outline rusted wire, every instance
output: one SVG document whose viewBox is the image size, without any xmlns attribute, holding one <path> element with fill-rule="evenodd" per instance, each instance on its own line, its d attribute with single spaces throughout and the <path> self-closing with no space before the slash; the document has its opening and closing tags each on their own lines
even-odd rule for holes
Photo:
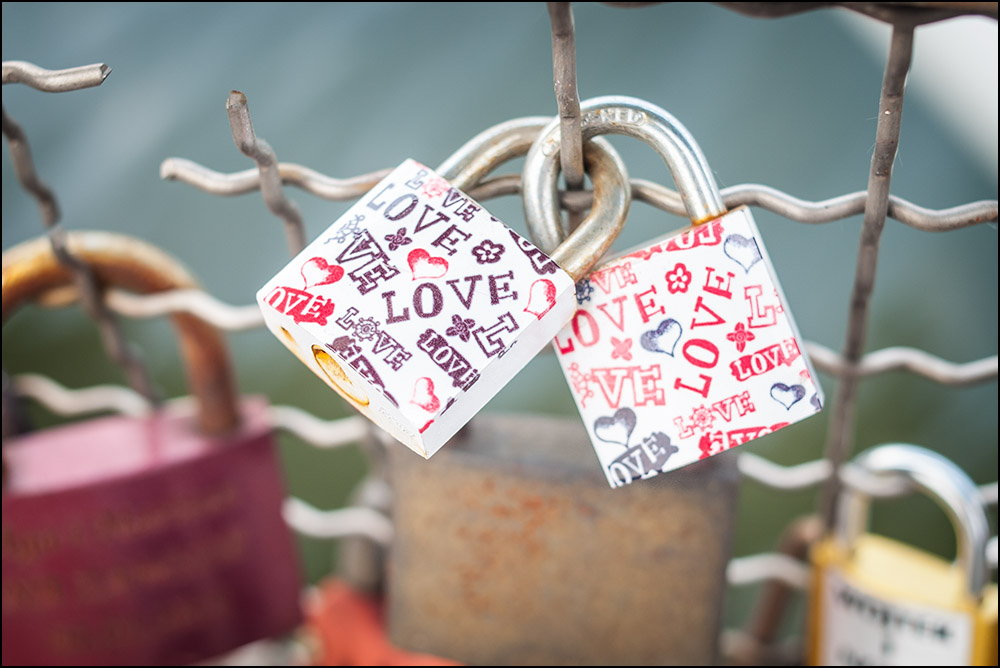
<svg viewBox="0 0 1000 668">
<path fill-rule="evenodd" d="M 722 189 L 723 200 L 728 208 L 744 205 L 762 208 L 794 221 L 809 224 L 823 224 L 862 214 L 867 200 L 867 191 L 860 191 L 818 201 L 804 200 L 769 186 L 757 184 L 739 184 Z M 998 220 L 998 200 L 985 200 L 938 210 L 925 208 L 894 195 L 889 196 L 888 217 L 919 230 L 933 232 L 944 232 Z M 224 196 L 242 195 L 260 188 L 260 178 L 257 169 L 228 174 L 217 172 L 187 159 L 169 158 L 161 164 L 161 178 L 177 180 L 209 193 Z M 293 185 L 327 200 L 346 200 L 360 197 L 391 170 L 387 169 L 339 180 L 294 163 L 279 163 L 278 170 L 284 184 Z M 630 179 L 634 198 L 678 216 L 686 216 L 681 196 L 668 187 L 643 179 Z M 468 191 L 476 200 L 483 201 L 506 195 L 519 195 L 522 191 L 520 175 L 508 174 L 484 180 Z M 573 192 L 561 191 L 560 204 L 571 211 L 585 211 L 592 206 L 593 194 L 589 189 Z"/>
<path fill-rule="evenodd" d="M 2 371 L 2 430 L 2 436 L 4 440 L 25 432 L 30 428 L 30 423 L 22 407 L 20 398 L 18 397 L 12 382 L 4 367 Z M 4 473 L 7 468 L 4 464 Z"/>
<path fill-rule="evenodd" d="M 129 385 L 153 403 L 157 403 L 159 399 L 138 351 L 128 344 L 118 323 L 105 304 L 93 273 L 86 265 L 68 251 L 65 232 L 60 224 L 60 210 L 53 192 L 39 177 L 35 168 L 27 138 L 22 128 L 2 109 L 2 131 L 8 143 L 15 172 L 23 188 L 36 199 L 54 256 L 71 272 L 85 311 L 97 325 L 104 350 L 113 362 L 123 368 Z M 62 92 L 100 85 L 110 73 L 110 68 L 101 64 L 63 70 L 47 70 L 22 61 L 3 62 L 3 83 L 24 83 L 44 92 Z"/>
<path fill-rule="evenodd" d="M 24 84 L 43 92 L 67 92 L 101 85 L 111 72 L 111 68 L 105 64 L 101 63 L 59 70 L 49 70 L 25 61 L 4 61 L 2 65 L 2 84 L 19 83 Z"/>
<path fill-rule="evenodd" d="M 554 81 L 554 87 L 560 121 L 561 141 L 561 166 L 567 189 L 571 191 L 582 189 L 584 181 L 584 164 L 582 142 L 582 122 L 576 70 L 574 22 L 571 2 L 547 2 L 551 25 Z"/>
<path fill-rule="evenodd" d="M 117 313 L 136 318 L 146 318 L 183 313 L 194 315 L 226 331 L 240 331 L 263 326 L 263 319 L 256 305 L 237 306 L 229 305 L 200 290 L 177 290 L 145 295 L 139 295 L 119 289 L 109 289 L 105 296 L 108 305 Z M 918 349 L 903 347 L 891 347 L 866 354 L 853 366 L 853 373 L 862 378 L 892 371 L 908 371 L 944 385 L 963 386 L 993 380 L 998 377 L 998 357 L 993 356 L 966 363 L 956 363 L 945 360 Z M 815 342 L 806 342 L 807 353 L 817 368 L 837 377 L 847 372 L 848 364 L 838 353 Z"/>
<path fill-rule="evenodd" d="M 2 133 L 7 140 L 15 173 L 22 186 L 37 202 L 43 222 L 47 228 L 59 222 L 60 214 L 58 203 L 52 191 L 39 177 L 35 168 L 26 136 L 21 126 L 12 119 L 3 107 L 2 112 Z"/>
<path fill-rule="evenodd" d="M 767 581 L 756 601 L 745 628 L 747 635 L 755 640 L 754 648 L 769 647 L 775 643 L 790 598 L 796 583 L 774 578 Z M 779 542 L 779 553 L 792 561 L 801 563 L 806 561 L 810 548 L 822 535 L 823 527 L 818 517 L 812 515 L 796 519 L 786 527 Z M 763 664 L 763 657 L 750 657 L 749 663 Z"/>
<path fill-rule="evenodd" d="M 124 387 L 107 385 L 76 389 L 66 388 L 50 378 L 37 374 L 21 374 L 13 378 L 12 385 L 18 396 L 34 399 L 53 412 L 65 416 L 75 416 L 108 411 L 129 415 L 144 415 L 151 409 L 147 401 L 133 390 Z M 371 423 L 360 415 L 326 421 L 294 406 L 271 406 L 268 412 L 268 420 L 272 427 L 292 434 L 314 447 L 325 449 L 343 447 L 360 441 L 370 433 Z M 828 461 L 823 459 L 787 466 L 772 462 L 747 450 L 739 454 L 738 465 L 741 474 L 758 483 L 779 491 L 801 490 L 818 485 L 832 477 L 834 470 Z M 874 498 L 882 498 L 901 495 L 911 488 L 907 485 L 901 485 L 898 479 L 873 475 L 848 462 L 839 469 L 838 475 L 848 485 Z M 995 506 L 997 502 L 997 482 L 980 485 L 981 500 L 985 506 Z M 191 411 L 196 404 L 192 396 L 169 400 L 166 410 Z"/>
<path fill-rule="evenodd" d="M 803 200 L 768 186 L 756 184 L 741 184 L 722 189 L 721 193 L 727 209 L 743 205 L 761 208 L 780 215 L 793 221 L 808 224 L 820 224 L 832 222 L 864 213 L 868 192 L 861 191 L 818 201 Z M 998 222 L 998 200 L 985 200 L 938 210 L 924 208 L 897 196 L 889 196 L 888 217 L 919 230 L 931 232 L 947 232 L 983 223 Z M 642 179 L 630 179 L 634 198 L 678 216 L 687 216 L 680 194 L 666 186 Z M 520 175 L 504 175 L 483 181 L 469 192 L 477 199 L 485 200 L 505 195 L 516 195 L 522 193 Z M 572 210 L 586 210 L 592 205 L 593 191 L 585 190 L 574 192 L 560 192 L 560 203 L 566 208 Z"/>
<path fill-rule="evenodd" d="M 252 159 L 257 165 L 260 177 L 260 188 L 266 205 L 273 214 L 284 221 L 286 238 L 291 256 L 297 255 L 306 245 L 303 221 L 297 206 L 285 197 L 282 187 L 282 181 L 275 152 L 267 142 L 257 137 L 254 131 L 249 112 L 246 96 L 241 91 L 231 91 L 227 100 L 226 108 L 229 118 L 233 139 L 240 151 Z"/>
<path fill-rule="evenodd" d="M 807 351 L 816 367 L 838 378 L 851 374 L 859 379 L 893 371 L 908 371 L 943 385 L 965 386 L 998 379 L 998 359 L 997 355 L 966 363 L 952 363 L 918 349 L 903 347 L 886 348 L 866 354 L 858 361 L 852 364 L 833 351 L 815 343 L 807 342 Z"/>
<path fill-rule="evenodd" d="M 893 29 L 889 53 L 883 80 L 876 134 L 875 148 L 871 163 L 864 216 L 844 347 L 842 355 L 845 366 L 839 378 L 824 453 L 834 467 L 838 467 L 850 456 L 857 405 L 856 395 L 860 378 L 857 368 L 864 349 L 878 259 L 879 245 L 888 210 L 892 168 L 898 146 L 905 81 L 912 57 L 913 27 L 896 25 Z M 827 529 L 832 528 L 836 520 L 836 503 L 840 490 L 840 481 L 832 477 L 823 488 L 820 503 L 820 515 Z"/>
<path fill-rule="evenodd" d="M 895 25 L 903 24 L 913 26 L 934 22 L 962 15 L 979 15 L 998 18 L 997 2 L 713 2 L 715 4 L 743 15 L 758 18 L 780 18 L 819 9 L 842 7 L 881 21 Z M 634 9 L 662 3 L 658 2 L 602 2 L 601 4 L 617 8 Z"/>
<path fill-rule="evenodd" d="M 249 193 L 261 189 L 261 171 L 256 168 L 228 174 L 212 170 L 192 161 L 181 158 L 168 158 L 161 163 L 160 174 L 162 179 L 180 181 L 214 195 L 233 196 Z M 359 198 L 392 171 L 387 169 L 344 179 L 331 177 L 304 166 L 293 163 L 278 163 L 277 168 L 282 184 L 295 186 L 324 199 L 339 201 Z"/>
</svg>

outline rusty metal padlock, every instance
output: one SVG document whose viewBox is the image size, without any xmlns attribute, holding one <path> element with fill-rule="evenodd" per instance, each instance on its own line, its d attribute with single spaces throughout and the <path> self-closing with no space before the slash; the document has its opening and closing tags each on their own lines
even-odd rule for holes
<svg viewBox="0 0 1000 668">
<path fill-rule="evenodd" d="M 175 664 L 208 659 L 255 640 L 291 631 L 300 622 L 298 559 L 281 512 L 285 492 L 263 399 L 237 401 L 224 339 L 215 328 L 191 315 L 174 316 L 197 411 L 161 411 L 144 418 L 107 417 L 37 432 L 3 443 L 7 472 L 2 497 L 3 664 Z M 101 232 L 74 232 L 67 235 L 68 250 L 90 266 L 101 283 L 145 293 L 197 285 L 176 261 L 141 241 Z M 71 274 L 54 258 L 47 238 L 13 247 L 3 254 L 3 321 L 28 300 L 71 284 Z"/>
<path fill-rule="evenodd" d="M 430 457 L 543 348 L 574 313 L 573 284 L 611 245 L 623 221 L 617 216 L 597 216 L 549 257 L 494 217 L 459 189 L 463 182 L 472 183 L 491 166 L 527 148 L 523 124 L 518 121 L 488 130 L 460 150 L 464 157 L 446 162 L 443 178 L 415 161 L 407 161 L 371 190 L 262 288 L 257 297 L 269 329 L 321 378 L 364 415 L 423 457 Z M 611 153 L 593 151 L 595 189 L 604 207 L 625 207 L 628 184 L 620 182 L 621 169 L 604 166 Z M 487 148 L 483 155 L 469 156 L 470 144 Z M 451 169 L 466 173 L 450 184 Z"/>
<path fill-rule="evenodd" d="M 862 471 L 875 476 L 898 476 L 937 502 L 950 518 L 957 532 L 957 554 L 955 564 L 903 543 L 866 532 L 869 495 L 845 486 L 840 502 L 836 533 L 815 545 L 811 555 L 814 568 L 809 635 L 809 665 L 997 665 L 998 590 L 996 584 L 990 584 L 985 549 L 990 536 L 989 523 L 977 487 L 967 475 L 951 461 L 931 451 L 912 445 L 886 445 L 867 450 L 853 461 Z"/>
<path fill-rule="evenodd" d="M 690 464 L 809 417 L 821 409 L 823 396 L 752 216 L 746 206 L 727 212 L 710 169 L 697 143 L 676 119 L 658 107 L 634 98 L 611 96 L 589 100 L 581 104 L 583 137 L 611 133 L 638 137 L 655 148 L 668 165 L 693 225 L 602 263 L 577 285 L 578 312 L 554 341 L 559 359 L 610 486 L 617 487 Z M 561 239 L 556 201 L 556 169 L 560 145 L 559 124 L 553 121 L 528 152 L 523 171 L 525 213 L 529 229 L 544 251 Z"/>
<path fill-rule="evenodd" d="M 390 638 L 397 647 L 480 665 L 705 665 L 716 663 L 739 482 L 734 453 L 727 453 L 642 485 L 612 490 L 592 461 L 586 431 L 578 420 L 541 416 L 480 414 L 429 464 L 391 447 L 389 454 L 395 534 L 390 551 L 387 578 L 387 615 Z"/>
<path fill-rule="evenodd" d="M 390 447 L 388 469 L 394 493 L 392 516 L 395 528 L 386 583 L 390 639 L 399 647 L 476 664 L 495 665 L 712 663 L 715 659 L 738 484 L 735 460 L 728 455 L 701 463 L 665 481 L 622 491 L 609 490 L 603 476 L 590 462 L 587 433 L 577 420 L 524 415 L 478 416 L 429 464 Z M 610 214 L 595 194 L 596 215 L 625 215 L 624 207 Z"/>
</svg>

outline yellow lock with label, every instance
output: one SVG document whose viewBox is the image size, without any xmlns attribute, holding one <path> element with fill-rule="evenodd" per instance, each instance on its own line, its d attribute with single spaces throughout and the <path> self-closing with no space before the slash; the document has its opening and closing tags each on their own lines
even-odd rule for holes
<svg viewBox="0 0 1000 668">
<path fill-rule="evenodd" d="M 816 544 L 811 555 L 813 566 L 807 659 L 810 665 L 997 665 L 998 598 L 996 584 L 990 584 L 985 552 L 990 534 L 988 519 L 976 484 L 959 468 L 944 457 L 920 447 L 894 444 L 873 448 L 854 459 L 859 470 L 876 479 L 897 478 L 934 499 L 949 516 L 957 532 L 957 555 L 954 563 L 890 539 L 866 533 L 870 495 L 846 485 L 840 500 L 839 523 L 833 534 Z"/>
</svg>

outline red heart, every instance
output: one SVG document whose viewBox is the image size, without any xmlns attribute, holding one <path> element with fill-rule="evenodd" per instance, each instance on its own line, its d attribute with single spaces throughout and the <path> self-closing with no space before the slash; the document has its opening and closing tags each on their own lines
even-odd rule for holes
<svg viewBox="0 0 1000 668">
<path fill-rule="evenodd" d="M 422 377 L 417 379 L 414 388 L 413 395 L 410 402 L 426 411 L 430 413 L 436 413 L 439 409 L 441 404 L 440 400 L 434 393 L 434 385 L 433 380 L 427 377 Z"/>
<path fill-rule="evenodd" d="M 529 292 L 529 304 L 522 310 L 536 316 L 539 320 L 552 309 L 556 302 L 556 288 L 552 281 L 545 279 L 537 279 L 531 286 Z"/>
<path fill-rule="evenodd" d="M 407 260 L 413 276 L 413 280 L 443 277 L 448 272 L 449 266 L 448 261 L 442 257 L 431 256 L 426 250 L 417 248 L 408 253 Z"/>
<path fill-rule="evenodd" d="M 304 262 L 300 271 L 306 287 L 311 287 L 336 283 L 343 277 L 344 271 L 342 267 L 338 265 L 329 265 L 325 259 L 321 257 L 314 257 Z"/>
</svg>

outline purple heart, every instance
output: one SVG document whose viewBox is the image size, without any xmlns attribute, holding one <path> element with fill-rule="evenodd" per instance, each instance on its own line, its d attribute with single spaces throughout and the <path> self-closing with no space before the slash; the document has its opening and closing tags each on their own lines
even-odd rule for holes
<svg viewBox="0 0 1000 668">
<path fill-rule="evenodd" d="M 783 383 L 775 383 L 770 390 L 770 396 L 788 410 L 805 396 L 806 391 L 803 386 L 798 384 L 789 386 Z"/>
<path fill-rule="evenodd" d="M 679 322 L 671 318 L 662 321 L 656 329 L 644 332 L 640 338 L 640 343 L 643 348 L 652 352 L 660 352 L 668 355 L 673 356 L 675 348 L 682 334 L 683 329 Z"/>
<path fill-rule="evenodd" d="M 811 403 L 816 409 L 818 411 L 822 409 L 822 402 L 820 399 L 818 394 L 814 394 L 811 399 Z"/>
<path fill-rule="evenodd" d="M 619 408 L 611 417 L 601 416 L 594 423 L 594 431 L 597 438 L 606 442 L 619 444 L 627 447 L 628 442 L 636 424 L 636 417 L 632 408 Z"/>
<path fill-rule="evenodd" d="M 724 254 L 741 266 L 747 274 L 751 267 L 762 259 L 760 251 L 754 238 L 748 238 L 738 234 L 732 234 L 727 237 L 723 246 Z"/>
</svg>

